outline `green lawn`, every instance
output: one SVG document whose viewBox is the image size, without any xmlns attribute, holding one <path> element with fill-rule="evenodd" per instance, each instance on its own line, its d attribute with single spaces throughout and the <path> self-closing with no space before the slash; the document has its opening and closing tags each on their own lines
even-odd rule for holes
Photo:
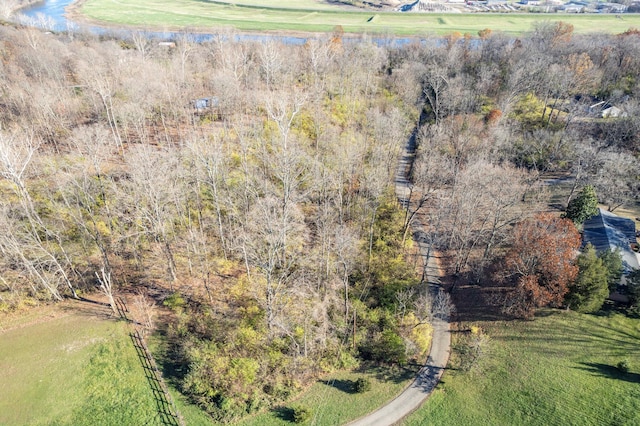
<svg viewBox="0 0 640 426">
<path fill-rule="evenodd" d="M 253 31 L 273 31 L 332 32 L 336 26 L 341 26 L 346 32 L 410 35 L 446 34 L 455 31 L 476 35 L 479 30 L 487 28 L 512 34 L 519 34 L 531 29 L 533 23 L 544 20 L 554 21 L 561 20 L 573 24 L 577 33 L 594 32 L 619 33 L 631 28 L 640 27 L 640 14 L 625 14 L 621 20 L 613 15 L 581 14 L 570 15 L 564 14 L 431 14 L 409 13 L 348 12 L 336 6 L 332 9 L 324 2 L 281 0 L 277 2 L 264 0 L 243 0 L 237 3 L 215 2 L 196 0 L 85 0 L 80 9 L 81 13 L 90 19 L 108 24 L 163 29 L 187 28 L 208 31 L 222 27 L 234 27 L 240 30 Z"/>
<path fill-rule="evenodd" d="M 126 323 L 103 319 L 87 313 L 78 313 L 76 305 L 65 304 L 64 308 L 47 306 L 35 308 L 17 322 L 0 317 L 0 425 L 160 425 L 156 404 L 143 370 L 128 335 L 129 327 Z"/>
<path fill-rule="evenodd" d="M 511 322 L 479 323 L 490 335 L 489 353 L 469 372 L 449 371 L 445 373 L 443 382 L 423 407 L 406 420 L 406 425 L 640 425 L 640 320 L 627 318 L 619 314 L 600 316 L 554 311 L 551 315 L 528 322 L 515 321 Z M 632 370 L 626 374 L 620 373 L 615 365 L 624 358 L 629 361 Z M 454 335 L 454 342 L 461 335 Z"/>
</svg>

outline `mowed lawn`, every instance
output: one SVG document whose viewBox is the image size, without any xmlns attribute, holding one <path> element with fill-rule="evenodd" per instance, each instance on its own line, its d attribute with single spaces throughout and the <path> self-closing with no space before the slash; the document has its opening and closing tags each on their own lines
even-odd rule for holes
<svg viewBox="0 0 640 426">
<path fill-rule="evenodd" d="M 530 30 L 534 23 L 542 21 L 564 21 L 573 24 L 576 33 L 598 32 L 620 33 L 632 28 L 640 28 L 640 14 L 627 14 L 617 17 L 612 14 L 459 14 L 403 13 L 364 11 L 360 12 L 346 11 L 337 5 L 331 9 L 327 3 L 304 0 L 298 3 L 291 0 L 270 1 L 268 7 L 265 0 L 242 0 L 242 4 L 193 0 L 86 0 L 80 7 L 80 13 L 92 20 L 105 24 L 152 28 L 161 30 L 187 28 L 191 30 L 210 31 L 226 27 L 233 27 L 242 31 L 285 31 L 308 32 L 331 32 L 339 25 L 347 33 L 391 34 L 408 36 L 439 35 L 457 32 L 476 35 L 478 31 L 486 28 L 511 34 L 520 34 Z"/>
<path fill-rule="evenodd" d="M 550 315 L 531 322 L 515 321 L 511 322 L 479 323 L 491 337 L 487 354 L 470 372 L 446 371 L 443 382 L 423 407 L 407 419 L 405 425 L 640 425 L 640 320 L 627 318 L 619 314 L 604 316 L 585 315 L 572 312 L 549 311 Z M 631 368 L 629 373 L 623 374 L 616 368 L 617 362 L 627 359 Z"/>
<path fill-rule="evenodd" d="M 47 306 L 37 307 L 16 321 L 0 317 L 0 425 L 160 425 L 156 404 L 142 367 L 129 338 L 129 325 L 90 314 L 93 308 L 79 313 L 77 304 L 65 302 L 62 306 Z"/>
</svg>

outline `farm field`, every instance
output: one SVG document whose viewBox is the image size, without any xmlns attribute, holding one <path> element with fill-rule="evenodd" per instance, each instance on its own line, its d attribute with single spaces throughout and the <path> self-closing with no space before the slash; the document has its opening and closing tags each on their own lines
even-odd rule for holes
<svg viewBox="0 0 640 426">
<path fill-rule="evenodd" d="M 455 32 L 475 34 L 480 30 L 488 28 L 510 34 L 520 34 L 529 30 L 534 23 L 542 20 L 567 22 L 573 24 L 576 33 L 598 32 L 620 33 L 632 28 L 640 27 L 640 15 L 629 14 L 619 18 L 613 15 L 519 14 L 428 14 L 361 11 L 357 12 L 346 11 L 341 7 L 307 1 L 297 2 L 285 0 L 276 7 L 268 7 L 266 0 L 245 0 L 241 3 L 207 2 L 192 0 L 175 0 L 164 2 L 153 0 L 85 0 L 76 12 L 93 22 L 116 26 L 120 25 L 164 30 L 186 28 L 195 31 L 209 31 L 223 27 L 233 27 L 241 31 L 331 32 L 339 25 L 347 33 L 390 34 L 402 36 L 420 36 L 432 34 L 440 35 Z"/>
<path fill-rule="evenodd" d="M 425 404 L 405 421 L 404 426 L 429 424 L 448 425 L 474 424 L 515 425 L 576 425 L 599 424 L 636 425 L 640 423 L 640 322 L 616 313 L 601 316 L 580 314 L 569 311 L 546 311 L 534 321 L 488 322 L 477 323 L 490 337 L 486 355 L 468 372 L 450 370 L 445 373 L 443 382 Z M 621 360 L 629 360 L 630 372 L 624 375 L 616 367 Z M 454 333 L 453 345 L 459 344 L 462 333 Z M 455 356 L 451 366 L 456 367 Z"/>
</svg>

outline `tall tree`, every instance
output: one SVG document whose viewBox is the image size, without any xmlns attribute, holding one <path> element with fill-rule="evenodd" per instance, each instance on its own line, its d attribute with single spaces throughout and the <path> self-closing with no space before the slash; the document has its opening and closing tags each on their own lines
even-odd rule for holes
<svg viewBox="0 0 640 426">
<path fill-rule="evenodd" d="M 514 288 L 506 297 L 504 309 L 507 314 L 525 318 L 534 318 L 536 309 L 546 306 L 560 306 L 569 290 L 569 286 L 577 277 L 578 267 L 575 263 L 575 254 L 580 246 L 580 236 L 572 222 L 568 219 L 558 218 L 549 213 L 540 213 L 533 217 L 517 224 L 512 232 L 512 243 L 503 260 L 504 271 Z"/>
<path fill-rule="evenodd" d="M 602 261 L 604 265 L 607 269 L 608 275 L 608 286 L 610 291 L 614 290 L 620 282 L 624 269 L 621 253 L 619 247 L 614 250 L 608 250 L 603 252 L 599 254 L 599 257 Z"/>
<path fill-rule="evenodd" d="M 563 217 L 571 220 L 578 226 L 582 225 L 584 221 L 598 214 L 598 201 L 595 189 L 590 185 L 586 185 L 580 192 L 577 197 L 573 198 L 569 203 Z"/>
<path fill-rule="evenodd" d="M 598 258 L 594 246 L 589 243 L 578 257 L 576 262 L 579 269 L 575 282 L 571 285 L 565 302 L 568 309 L 573 309 L 579 312 L 587 313 L 598 311 L 602 306 L 609 293 L 608 284 L 608 270 L 602 259 Z"/>
</svg>

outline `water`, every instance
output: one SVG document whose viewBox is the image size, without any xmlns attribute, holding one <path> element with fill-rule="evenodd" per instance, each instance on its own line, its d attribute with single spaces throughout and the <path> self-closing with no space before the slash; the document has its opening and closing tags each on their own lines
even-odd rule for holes
<svg viewBox="0 0 640 426">
<path fill-rule="evenodd" d="M 45 28 L 54 31 L 65 31 L 71 26 L 75 26 L 75 24 L 68 20 L 65 15 L 65 8 L 74 0 L 45 0 L 32 6 L 22 9 L 17 13 L 23 17 L 18 17 L 19 22 L 31 24 L 31 25 Z"/>
</svg>

